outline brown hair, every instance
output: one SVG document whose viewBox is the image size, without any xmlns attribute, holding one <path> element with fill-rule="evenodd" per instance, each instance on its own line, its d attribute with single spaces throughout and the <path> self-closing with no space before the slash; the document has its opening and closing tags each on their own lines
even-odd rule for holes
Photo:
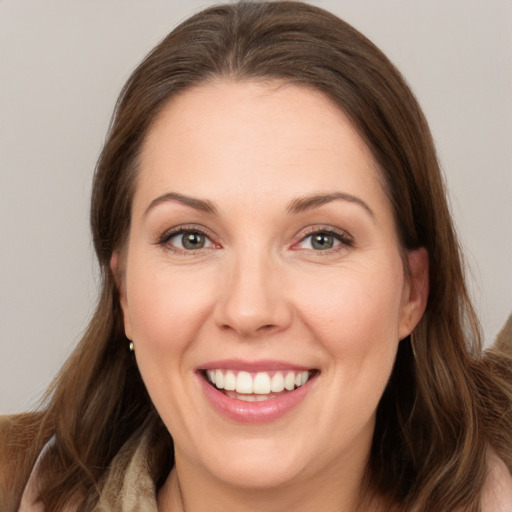
<svg viewBox="0 0 512 512">
<path fill-rule="evenodd" d="M 125 337 L 115 280 L 109 265 L 112 253 L 122 247 L 129 231 L 131 202 L 137 170 L 137 158 L 148 128 L 167 101 L 184 89 L 215 79 L 283 81 L 320 90 L 347 114 L 377 160 L 393 208 L 400 241 L 405 250 L 426 247 L 430 263 L 430 293 L 427 309 L 412 337 L 402 340 L 392 375 L 378 408 L 376 426 L 368 471 L 368 492 L 387 496 L 403 511 L 452 510 L 460 507 L 477 512 L 481 488 L 486 475 L 485 453 L 488 442 L 494 444 L 510 467 L 512 420 L 509 405 L 511 400 L 510 379 L 501 354 L 494 354 L 495 363 L 482 359 L 478 325 L 467 294 L 459 248 L 449 211 L 432 137 L 420 107 L 399 72 L 373 44 L 353 28 L 326 11 L 299 2 L 246 2 L 209 8 L 183 22 L 152 51 L 130 77 L 118 100 L 109 134 L 95 171 L 90 218 L 94 243 L 102 274 L 102 289 L 96 311 L 84 337 L 49 390 L 47 407 L 18 436 L 28 435 L 36 424 L 38 433 L 18 471 L 13 509 L 39 450 L 52 434 L 55 442 L 42 462 L 44 471 L 40 498 L 48 510 L 59 511 L 72 497 L 84 498 L 82 510 L 91 510 L 98 496 L 101 476 L 123 444 L 150 425 L 162 433 L 152 474 L 160 486 L 173 464 L 172 441 L 148 397 Z M 489 418 L 500 419 L 497 428 Z"/>
</svg>

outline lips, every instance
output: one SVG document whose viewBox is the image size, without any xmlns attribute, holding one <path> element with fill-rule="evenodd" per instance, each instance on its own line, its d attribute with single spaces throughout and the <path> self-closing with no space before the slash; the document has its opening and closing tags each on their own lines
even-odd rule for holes
<svg viewBox="0 0 512 512">
<path fill-rule="evenodd" d="M 209 364 L 202 368 L 198 372 L 205 395 L 217 411 L 229 418 L 238 422 L 249 423 L 257 423 L 277 420 L 295 407 L 307 396 L 312 383 L 320 372 L 315 369 L 307 369 L 303 367 L 294 367 L 281 363 L 267 363 L 267 369 L 263 369 L 265 363 L 239 363 L 226 361 Z"/>
</svg>

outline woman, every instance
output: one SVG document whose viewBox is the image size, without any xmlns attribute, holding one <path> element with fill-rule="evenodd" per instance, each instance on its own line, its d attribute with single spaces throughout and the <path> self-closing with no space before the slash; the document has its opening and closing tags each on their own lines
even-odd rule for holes
<svg viewBox="0 0 512 512">
<path fill-rule="evenodd" d="M 94 179 L 91 220 L 95 248 L 103 273 L 102 295 L 88 331 L 50 390 L 47 408 L 40 413 L 4 420 L 2 428 L 2 510 L 76 510 L 408 510 L 510 510 L 512 433 L 511 335 L 505 330 L 499 345 L 482 358 L 476 320 L 467 295 L 459 251 L 445 197 L 432 139 L 421 111 L 403 79 L 381 52 L 353 28 L 326 12 L 298 2 L 244 3 L 210 8 L 184 22 L 150 53 L 124 87 Z"/>
</svg>

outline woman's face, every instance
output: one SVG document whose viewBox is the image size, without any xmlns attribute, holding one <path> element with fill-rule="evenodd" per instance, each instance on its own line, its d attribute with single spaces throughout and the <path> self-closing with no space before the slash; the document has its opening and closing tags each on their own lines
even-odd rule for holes
<svg viewBox="0 0 512 512">
<path fill-rule="evenodd" d="M 371 155 L 345 115 L 317 91 L 291 85 L 220 81 L 191 89 L 170 101 L 149 130 L 141 156 L 128 243 L 122 262 L 113 257 L 113 268 L 121 271 L 120 291 L 127 337 L 134 341 L 137 362 L 151 398 L 173 438 L 178 470 L 244 487 L 274 487 L 317 477 L 324 482 L 348 471 L 357 479 L 365 467 L 372 438 L 376 408 L 390 375 L 400 339 L 409 334 L 424 310 L 427 257 L 423 249 L 407 254 L 412 275 L 406 279 L 392 211 Z"/>
</svg>

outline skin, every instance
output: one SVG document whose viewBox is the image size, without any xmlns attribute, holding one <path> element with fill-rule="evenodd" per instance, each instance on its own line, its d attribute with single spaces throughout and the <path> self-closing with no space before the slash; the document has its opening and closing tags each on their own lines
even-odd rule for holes
<svg viewBox="0 0 512 512">
<path fill-rule="evenodd" d="M 376 407 L 390 375 L 399 342 L 411 332 L 424 312 L 428 291 L 428 259 L 425 249 L 404 253 L 398 243 L 391 207 L 371 154 L 345 115 L 320 93 L 300 86 L 223 80 L 195 87 L 172 99 L 155 120 L 144 143 L 134 197 L 130 233 L 122 258 L 114 254 L 112 268 L 118 277 L 126 334 L 134 343 L 137 362 L 150 396 L 174 440 L 176 465 L 158 496 L 159 510 L 216 511 L 287 510 L 352 510 L 359 493 L 373 433 Z M 221 416 L 204 397 L 196 370 L 204 363 L 229 357 L 249 361 L 273 359 L 320 370 L 304 400 L 284 417 L 266 424 L 242 424 Z M 161 243 L 162 235 L 179 226 L 208 233 L 204 249 L 184 250 L 181 234 Z M 295 199 L 335 191 L 357 199 L 336 199 L 301 211 L 289 212 Z M 334 239 L 333 248 L 321 251 L 312 246 L 311 231 L 339 231 L 343 240 Z M 213 203 L 217 212 L 204 211 L 165 196 L 171 192 Z"/>
</svg>

